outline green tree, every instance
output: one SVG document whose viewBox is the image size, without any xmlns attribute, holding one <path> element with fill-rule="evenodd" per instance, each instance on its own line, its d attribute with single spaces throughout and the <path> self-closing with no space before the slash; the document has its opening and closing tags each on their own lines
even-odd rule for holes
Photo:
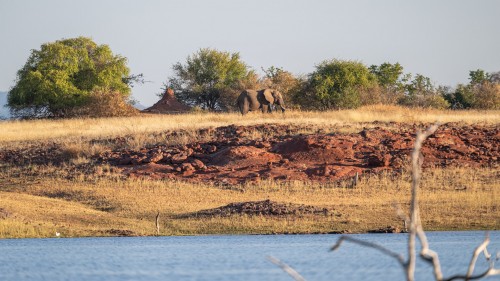
<svg viewBox="0 0 500 281">
<path fill-rule="evenodd" d="M 472 87 L 469 85 L 458 84 L 456 89 L 448 91 L 444 93 L 444 98 L 449 102 L 451 109 L 465 109 L 472 108 L 475 102 L 476 97 L 475 96 Z"/>
<path fill-rule="evenodd" d="M 477 69 L 469 72 L 469 76 L 470 84 L 473 85 L 480 84 L 482 83 L 490 80 L 490 74 L 481 69 Z"/>
<path fill-rule="evenodd" d="M 498 73 L 488 73 L 481 69 L 477 69 L 477 70 L 469 72 L 469 78 L 470 82 L 468 88 L 472 94 L 473 97 L 470 108 L 481 109 L 500 109 L 500 86 L 498 77 Z"/>
<path fill-rule="evenodd" d="M 430 78 L 420 74 L 418 74 L 408 83 L 404 85 L 405 91 L 405 96 L 398 101 L 402 105 L 414 107 L 428 107 L 440 109 L 444 109 L 449 107 L 449 104 L 442 94 L 442 90 L 435 87 Z"/>
<path fill-rule="evenodd" d="M 467 109 L 471 108 L 480 109 L 496 109 L 500 108 L 500 73 L 488 73 L 480 69 L 469 72 L 469 84 L 465 85 L 459 84 L 454 91 L 451 91 L 445 95 L 446 100 L 450 103 L 453 109 Z"/>
<path fill-rule="evenodd" d="M 379 96 L 379 102 L 385 104 L 395 104 L 403 97 L 404 93 L 404 87 L 410 78 L 411 74 L 403 74 L 403 67 L 398 63 L 393 64 L 386 62 L 378 66 L 376 65 L 371 65 L 369 68 L 371 73 L 375 75 L 377 79 L 377 82 L 379 87 L 375 87 L 372 96 Z"/>
<path fill-rule="evenodd" d="M 27 117 L 42 116 L 62 117 L 71 116 L 73 112 L 79 112 L 78 108 L 86 105 L 92 94 L 98 92 L 102 96 L 103 90 L 107 92 L 120 93 L 126 100 L 130 93 L 130 84 L 134 80 L 129 78 L 129 70 L 126 65 L 127 59 L 119 55 L 114 55 L 108 45 L 98 45 L 89 38 L 79 37 L 70 39 L 65 39 L 43 44 L 39 50 L 32 50 L 27 62 L 17 73 L 16 83 L 9 92 L 8 105 L 15 115 Z"/>
<path fill-rule="evenodd" d="M 355 108 L 362 104 L 361 97 L 361 92 L 376 85 L 376 78 L 363 63 L 355 61 L 348 61 L 335 59 L 325 61 L 316 66 L 316 70 L 308 76 L 308 91 L 310 92 L 305 94 L 307 98 L 301 100 L 312 102 L 311 104 L 317 104 L 322 109 L 332 109 Z"/>
<path fill-rule="evenodd" d="M 246 81 L 254 78 L 254 74 L 240 58 L 239 53 L 222 52 L 214 49 L 204 48 L 189 56 L 184 64 L 179 62 L 173 66 L 174 76 L 169 78 L 169 85 L 174 91 L 178 99 L 185 104 L 197 106 L 211 111 L 226 110 L 232 106 L 236 99 L 235 96 L 237 92 Z"/>
<path fill-rule="evenodd" d="M 376 76 L 379 85 L 384 87 L 399 88 L 403 86 L 404 79 L 403 72 L 403 67 L 398 63 L 393 64 L 386 62 L 378 66 L 376 65 L 371 65 L 369 68 L 370 72 Z"/>
</svg>

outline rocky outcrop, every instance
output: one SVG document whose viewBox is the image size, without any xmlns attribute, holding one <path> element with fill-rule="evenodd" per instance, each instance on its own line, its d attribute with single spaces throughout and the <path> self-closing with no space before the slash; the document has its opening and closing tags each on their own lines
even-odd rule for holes
<svg viewBox="0 0 500 281">
<path fill-rule="evenodd" d="M 277 202 L 269 200 L 264 200 L 262 201 L 257 201 L 239 202 L 231 203 L 227 205 L 212 209 L 202 210 L 194 213 L 190 213 L 179 216 L 182 217 L 228 217 L 233 215 L 264 216 L 270 216 L 279 217 L 291 215 L 297 216 L 298 215 L 315 215 L 319 214 L 327 216 L 334 214 L 326 208 L 321 208 L 313 206 L 300 204 L 286 203 Z"/>
<path fill-rule="evenodd" d="M 339 128 L 328 128 L 329 133 L 324 132 L 325 126 L 318 129 L 308 128 L 309 134 L 303 134 L 304 127 L 288 125 L 266 124 L 250 126 L 227 126 L 216 128 L 204 128 L 196 132 L 179 130 L 166 132 L 160 132 L 163 139 L 172 139 L 179 136 L 191 135 L 193 141 L 186 145 L 171 145 L 164 143 L 132 150 L 126 148 L 124 137 L 102 140 L 106 143 L 113 143 L 115 148 L 123 145 L 123 149 L 105 151 L 93 157 L 88 165 L 68 165 L 67 159 L 58 144 L 40 144 L 18 149 L 8 149 L 0 150 L 0 161 L 15 165 L 42 164 L 60 165 L 71 171 L 70 175 L 102 170 L 97 168 L 101 165 L 109 165 L 114 173 L 119 173 L 124 177 L 139 177 L 149 179 L 172 179 L 196 182 L 206 182 L 227 185 L 266 180 L 332 182 L 348 180 L 370 174 L 385 172 L 396 173 L 404 171 L 409 162 L 410 154 L 413 148 L 416 130 L 427 125 L 399 124 L 378 124 L 355 133 L 336 133 Z M 499 125 L 479 126 L 471 126 L 449 123 L 440 126 L 438 130 L 426 140 L 421 151 L 425 159 L 423 163 L 424 168 L 457 166 L 474 168 L 483 166 L 500 167 L 500 129 Z"/>
<path fill-rule="evenodd" d="M 209 142 L 198 142 L 179 147 L 159 146 L 133 151 L 115 151 L 101 154 L 99 161 L 116 166 L 126 175 L 135 177 L 166 178 L 233 184 L 264 179 L 281 180 L 298 180 L 328 182 L 348 179 L 368 173 L 378 173 L 384 171 L 395 172 L 404 170 L 413 147 L 416 128 L 402 128 L 398 131 L 392 131 L 378 127 L 364 130 L 358 133 L 342 134 L 323 134 L 319 133 L 307 135 L 294 134 L 288 126 L 264 124 L 255 126 L 227 126 L 209 130 L 212 138 Z M 457 126 L 449 124 L 442 125 L 438 131 L 427 140 L 422 149 L 425 158 L 424 167 L 466 166 L 470 167 L 489 166 L 498 166 L 500 154 L 500 127 L 483 127 Z M 274 136 L 254 139 L 251 133 L 256 131 L 263 132 L 274 132 Z M 205 133 L 200 130 L 199 134 Z"/>
</svg>

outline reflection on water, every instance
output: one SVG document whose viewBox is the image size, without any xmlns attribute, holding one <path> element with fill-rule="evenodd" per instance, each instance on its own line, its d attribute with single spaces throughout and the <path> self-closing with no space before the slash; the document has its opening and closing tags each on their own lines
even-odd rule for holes
<svg viewBox="0 0 500 281">
<path fill-rule="evenodd" d="M 328 252 L 328 247 L 335 243 L 339 235 L 279 235 L 273 236 L 247 235 L 245 236 L 210 236 L 113 238 L 27 239 L 0 240 L 0 280 L 156 280 L 291 280 L 288 275 L 266 260 L 266 256 L 270 255 L 280 259 L 296 269 L 308 280 L 404 280 L 403 271 L 395 261 L 372 250 L 346 243 L 336 252 Z M 484 239 L 484 232 L 429 232 L 428 236 L 431 247 L 439 253 L 445 276 L 458 273 L 465 273 L 473 250 Z M 382 244 L 395 251 L 405 254 L 407 234 L 362 234 L 355 237 Z M 432 280 L 432 270 L 430 266 L 419 261 L 417 265 L 417 280 Z M 489 247 L 490 252 L 500 251 L 500 231 L 490 232 L 492 242 Z M 486 261 L 481 257 L 476 268 L 476 272 L 486 268 Z M 499 280 L 497 276 L 485 280 Z"/>
</svg>

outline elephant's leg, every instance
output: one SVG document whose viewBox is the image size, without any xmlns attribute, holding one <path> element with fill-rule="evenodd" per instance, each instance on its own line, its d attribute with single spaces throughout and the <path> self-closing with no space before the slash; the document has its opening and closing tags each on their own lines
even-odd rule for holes
<svg viewBox="0 0 500 281">
<path fill-rule="evenodd" d="M 243 108 L 243 112 L 242 114 L 244 115 L 248 113 L 249 111 L 249 103 L 247 103 L 249 102 L 245 103 Z"/>
<path fill-rule="evenodd" d="M 238 103 L 238 108 L 241 114 L 243 115 L 244 113 L 243 104 Z"/>
<path fill-rule="evenodd" d="M 238 106 L 241 114 L 244 115 L 248 113 L 249 111 L 249 103 L 247 99 L 245 99 L 238 103 Z"/>
<path fill-rule="evenodd" d="M 269 112 L 269 105 L 262 104 L 261 106 L 262 108 L 262 113 L 266 113 Z"/>
</svg>

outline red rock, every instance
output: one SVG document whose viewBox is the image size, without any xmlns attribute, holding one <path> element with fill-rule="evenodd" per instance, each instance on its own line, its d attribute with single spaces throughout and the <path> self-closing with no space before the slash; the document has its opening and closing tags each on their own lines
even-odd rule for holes
<svg viewBox="0 0 500 281">
<path fill-rule="evenodd" d="M 177 164 L 179 164 L 185 162 L 187 160 L 188 156 L 186 153 L 181 153 L 183 152 L 176 154 L 171 157 L 171 159 L 172 163 Z"/>
<path fill-rule="evenodd" d="M 154 154 L 150 156 L 143 160 L 145 161 L 142 162 L 147 163 L 152 163 L 150 162 L 154 163 L 158 162 L 163 159 L 163 154 L 161 153 L 154 153 Z"/>
<path fill-rule="evenodd" d="M 200 160 L 198 159 L 194 159 L 191 164 L 192 164 L 192 166 L 196 169 L 201 169 L 205 168 L 205 164 Z"/>
<path fill-rule="evenodd" d="M 184 163 L 182 164 L 181 165 L 181 170 L 184 171 L 190 171 L 195 170 L 195 169 L 192 164 L 188 163 Z"/>
<path fill-rule="evenodd" d="M 132 158 L 131 163 L 131 164 L 135 165 L 139 165 L 140 164 L 144 162 L 142 161 L 146 159 L 146 156 L 139 156 L 141 157 Z"/>
</svg>

